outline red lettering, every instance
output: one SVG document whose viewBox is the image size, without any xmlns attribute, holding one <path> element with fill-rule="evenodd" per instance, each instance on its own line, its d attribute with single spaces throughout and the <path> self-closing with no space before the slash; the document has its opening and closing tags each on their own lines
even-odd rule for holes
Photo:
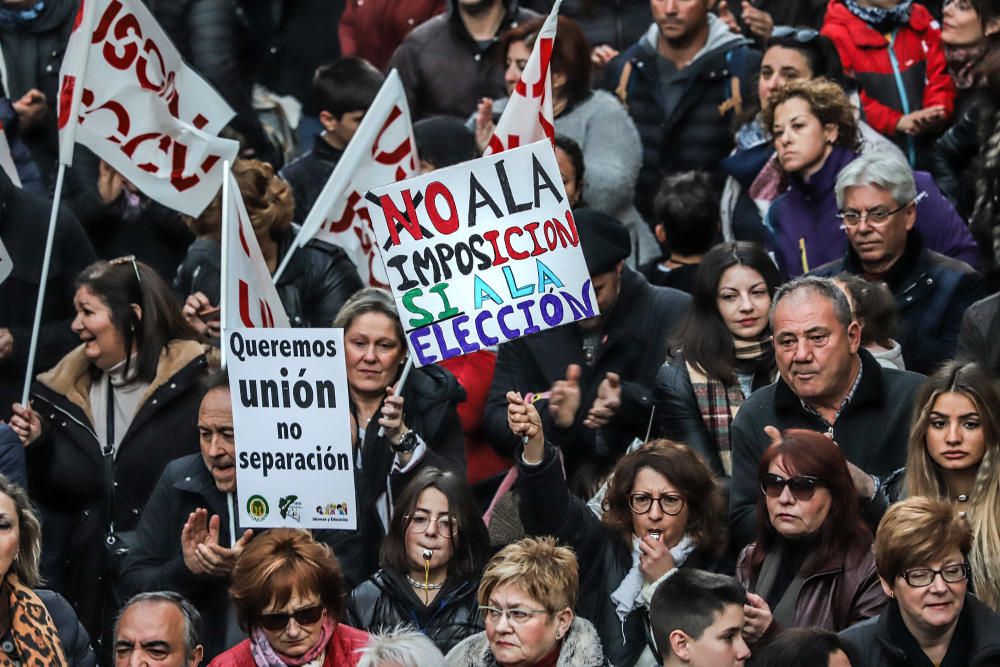
<svg viewBox="0 0 1000 667">
<path fill-rule="evenodd" d="M 505 257 L 501 251 L 497 242 L 499 234 L 498 230 L 490 230 L 483 235 L 486 240 L 492 245 L 494 252 L 494 260 L 491 266 L 497 266 L 505 263 L 509 261 L 509 258 Z"/>
<path fill-rule="evenodd" d="M 411 151 L 411 145 L 409 135 L 404 139 L 402 143 L 394 149 L 390 151 L 381 151 L 379 148 L 383 135 L 396 119 L 401 116 L 402 112 L 398 106 L 394 106 L 383 126 L 380 130 L 374 142 L 372 149 L 372 154 L 376 162 L 380 164 L 391 165 L 401 162 Z"/>
<path fill-rule="evenodd" d="M 541 39 L 540 45 L 540 71 L 538 80 L 532 84 L 530 97 L 535 98 L 538 97 L 544 99 L 545 85 L 553 48 L 553 38 L 549 37 Z M 527 85 L 522 76 L 515 87 L 515 92 L 524 97 L 529 97 L 527 93 Z"/>
<path fill-rule="evenodd" d="M 104 40 L 113 21 L 122 8 L 122 4 L 117 0 L 113 0 L 109 4 L 101 18 L 96 29 L 92 35 L 91 40 L 91 44 L 97 44 Z M 84 8 L 81 2 L 78 18 L 79 19 L 82 14 Z"/>
<path fill-rule="evenodd" d="M 546 252 L 544 248 L 542 248 L 534 231 L 541 225 L 537 222 L 532 222 L 524 226 L 524 230 L 530 235 L 534 245 L 531 255 L 533 257 L 542 254 Z"/>
<path fill-rule="evenodd" d="M 67 125 L 71 111 L 73 94 L 75 86 L 75 77 L 69 76 L 62 77 L 59 95 L 58 118 L 58 127 L 60 131 Z"/>
<path fill-rule="evenodd" d="M 447 235 L 457 231 L 459 224 L 459 216 L 453 195 L 444 184 L 438 181 L 433 181 L 427 187 L 425 195 L 426 199 L 426 210 L 434 227 L 443 235 Z M 436 203 L 439 197 L 445 198 L 449 211 L 449 218 L 442 217 Z"/>
<path fill-rule="evenodd" d="M 398 209 L 389 195 L 380 196 L 380 203 L 386 222 L 392 245 L 398 245 L 400 240 L 396 222 L 400 224 L 411 236 L 415 240 L 422 240 L 422 236 L 411 192 L 405 189 L 403 196 L 406 212 L 405 217 Z"/>
<path fill-rule="evenodd" d="M 109 41 L 105 43 L 102 52 L 105 60 L 113 67 L 122 71 L 132 66 L 139 51 L 137 42 L 141 42 L 142 38 L 141 28 L 134 14 L 126 14 L 114 26 L 113 33 L 121 48 L 121 54 L 115 44 Z M 131 36 L 132 39 L 125 40 Z"/>
<path fill-rule="evenodd" d="M 248 284 L 241 279 L 238 282 L 239 317 L 244 326 L 248 328 L 255 328 L 257 327 L 252 318 L 250 310 L 250 297 Z M 258 304 L 260 315 L 261 328 L 270 328 L 274 327 L 275 323 L 273 312 L 269 304 L 264 299 L 259 299 Z"/>
<path fill-rule="evenodd" d="M 349 195 L 344 211 L 339 219 L 325 221 L 323 226 L 327 228 L 332 233 L 342 233 L 348 230 L 352 225 L 356 216 L 355 206 L 360 199 L 360 194 L 355 191 Z"/>
<path fill-rule="evenodd" d="M 523 235 L 523 231 L 520 227 L 512 226 L 506 229 L 504 233 L 504 243 L 507 251 L 511 258 L 518 260 L 526 259 L 530 256 L 528 252 L 515 250 L 511 245 L 511 236 L 516 233 L 519 236 Z"/>
</svg>

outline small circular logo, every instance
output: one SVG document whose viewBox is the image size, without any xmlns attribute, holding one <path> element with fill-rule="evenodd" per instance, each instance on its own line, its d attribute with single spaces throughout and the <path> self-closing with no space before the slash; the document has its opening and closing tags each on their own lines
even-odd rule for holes
<svg viewBox="0 0 1000 667">
<path fill-rule="evenodd" d="M 264 520 L 269 515 L 269 506 L 267 501 L 262 495 L 253 495 L 248 499 L 246 507 L 250 518 L 259 522 Z"/>
</svg>

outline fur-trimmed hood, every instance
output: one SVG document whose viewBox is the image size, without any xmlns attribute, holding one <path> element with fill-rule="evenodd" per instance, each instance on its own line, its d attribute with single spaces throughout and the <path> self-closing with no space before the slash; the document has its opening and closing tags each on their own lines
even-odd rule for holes
<svg viewBox="0 0 1000 667">
<path fill-rule="evenodd" d="M 67 353 L 55 367 L 37 376 L 38 382 L 54 392 L 63 396 L 70 402 L 80 408 L 93 424 L 93 416 L 90 406 L 90 390 L 93 380 L 90 370 L 92 365 L 84 352 L 84 343 Z M 137 411 L 156 390 L 196 359 L 206 353 L 202 344 L 192 340 L 171 340 L 164 348 L 157 366 L 156 375 L 141 399 Z"/>
<path fill-rule="evenodd" d="M 594 626 L 588 621 L 579 617 L 575 617 L 568 633 L 563 641 L 556 667 L 603 667 L 610 664 L 604 655 L 600 639 Z M 446 657 L 445 662 L 446 667 L 494 667 L 498 665 L 490 649 L 485 632 L 480 632 L 465 639 L 451 650 Z"/>
</svg>

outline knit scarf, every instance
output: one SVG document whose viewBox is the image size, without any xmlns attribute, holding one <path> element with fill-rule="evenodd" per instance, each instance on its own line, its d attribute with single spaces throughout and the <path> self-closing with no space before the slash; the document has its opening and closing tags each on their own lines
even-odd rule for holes
<svg viewBox="0 0 1000 667">
<path fill-rule="evenodd" d="M 45 2 L 41 1 L 27 9 L 18 9 L 0 8 L 0 29 L 12 32 L 19 32 L 28 27 L 32 22 L 36 20 L 43 11 L 45 7 Z"/>
<path fill-rule="evenodd" d="M 732 472 L 731 449 L 731 425 L 745 398 L 739 383 L 728 386 L 718 379 L 708 377 L 702 370 L 689 362 L 685 362 L 701 417 L 716 442 L 725 473 L 728 477 Z M 762 362 L 771 355 L 771 344 L 769 335 L 755 340 L 734 339 L 734 351 L 736 359 L 740 362 Z"/>
<path fill-rule="evenodd" d="M 958 89 L 962 90 L 970 88 L 976 84 L 977 74 L 977 68 L 986 51 L 986 45 L 970 47 L 957 47 L 944 44 L 943 46 L 948 70 L 955 82 Z"/>
<path fill-rule="evenodd" d="M 16 574 L 10 571 L 4 579 L 4 590 L 9 591 L 10 627 L 10 635 L 15 643 L 20 659 L 17 663 L 4 652 L 0 651 L 0 667 L 67 667 L 68 664 L 54 623 L 44 604 L 32 589 L 20 582 Z"/>
<path fill-rule="evenodd" d="M 876 30 L 884 32 L 909 23 L 913 0 L 902 0 L 894 7 L 890 9 L 875 7 L 860 6 L 856 0 L 842 0 L 844 4 L 852 14 L 859 18 Z"/>
<path fill-rule="evenodd" d="M 327 614 L 324 618 L 319 639 L 315 645 L 301 657 L 295 658 L 283 655 L 275 651 L 260 628 L 252 630 L 250 648 L 256 667 L 284 667 L 288 666 L 321 667 L 325 657 L 325 651 L 336 627 L 336 622 Z"/>
</svg>

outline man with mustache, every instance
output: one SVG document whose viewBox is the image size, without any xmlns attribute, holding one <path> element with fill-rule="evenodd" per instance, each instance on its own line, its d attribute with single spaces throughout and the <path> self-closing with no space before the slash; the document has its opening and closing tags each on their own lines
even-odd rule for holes
<svg viewBox="0 0 1000 667">
<path fill-rule="evenodd" d="M 758 483 L 758 463 L 763 453 L 775 438 L 781 438 L 774 429 L 804 428 L 822 432 L 835 441 L 844 452 L 867 518 L 876 523 L 880 509 L 879 479 L 904 466 L 914 395 L 924 378 L 912 372 L 881 368 L 872 355 L 860 347 L 861 326 L 853 319 L 847 298 L 831 279 L 807 276 L 785 283 L 773 296 L 770 319 L 776 360 L 780 376 L 776 382 L 752 394 L 742 406 L 733 423 L 732 449 L 733 469 L 730 497 L 731 545 L 737 550 L 755 539 L 755 502 L 761 492 Z"/>
</svg>

